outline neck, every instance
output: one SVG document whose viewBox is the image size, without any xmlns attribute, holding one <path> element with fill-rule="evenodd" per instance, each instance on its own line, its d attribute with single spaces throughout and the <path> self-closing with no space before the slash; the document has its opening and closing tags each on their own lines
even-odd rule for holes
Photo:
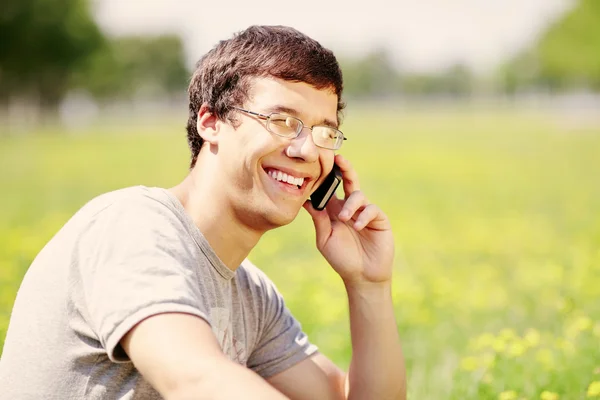
<svg viewBox="0 0 600 400">
<path fill-rule="evenodd" d="M 184 181 L 170 190 L 179 200 L 198 228 L 222 262 L 231 270 L 235 271 L 257 243 L 264 232 L 253 230 L 241 222 L 232 211 L 227 199 L 214 195 L 220 191 L 214 189 L 219 187 L 219 182 L 212 182 L 209 176 L 203 175 L 201 179 L 195 178 L 195 168 Z"/>
</svg>

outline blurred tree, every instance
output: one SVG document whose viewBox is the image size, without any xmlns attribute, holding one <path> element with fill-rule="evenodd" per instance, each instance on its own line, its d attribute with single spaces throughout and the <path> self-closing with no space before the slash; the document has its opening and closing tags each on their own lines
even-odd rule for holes
<svg viewBox="0 0 600 400">
<path fill-rule="evenodd" d="M 402 92 L 407 95 L 429 95 L 434 94 L 439 91 L 438 79 L 436 76 L 422 73 L 407 73 L 402 75 Z"/>
<path fill-rule="evenodd" d="M 100 46 L 104 37 L 90 15 L 88 4 L 85 0 L 3 0 L 0 4 L 0 99 L 6 105 L 14 95 L 24 96 L 47 111 L 55 111 L 68 89 L 72 70 L 76 68 Z"/>
<path fill-rule="evenodd" d="M 536 54 L 539 61 L 539 78 L 552 88 L 558 88 L 584 86 L 600 89 L 600 0 L 579 0 L 573 8 L 551 26 L 540 41 L 536 49 Z"/>
<path fill-rule="evenodd" d="M 474 78 L 472 73 L 469 68 L 462 64 L 455 64 L 437 73 L 428 73 L 404 74 L 402 77 L 402 92 L 407 95 L 419 95 L 417 96 L 440 94 L 455 97 L 462 97 L 467 96 L 472 93 L 474 85 Z"/>
<path fill-rule="evenodd" d="M 531 49 L 526 49 L 513 57 L 498 68 L 496 79 L 497 90 L 509 96 L 514 96 L 519 91 L 530 89 L 539 84 L 539 64 L 535 54 Z"/>
<path fill-rule="evenodd" d="M 466 65 L 458 63 L 451 66 L 441 73 L 438 79 L 440 92 L 456 97 L 461 97 L 468 96 L 473 90 L 473 83 L 474 79 L 470 70 Z"/>
<path fill-rule="evenodd" d="M 150 97 L 169 96 L 186 89 L 189 72 L 185 65 L 185 52 L 181 38 L 175 35 L 163 35 L 154 37 L 144 37 L 132 36 L 116 38 L 106 42 L 102 49 L 89 59 L 81 69 L 77 71 L 74 85 L 87 91 L 101 103 L 115 98 L 130 99 L 140 96 Z"/>
<path fill-rule="evenodd" d="M 388 95 L 399 91 L 399 74 L 387 50 L 380 48 L 367 54 L 363 57 L 357 60 L 341 60 L 340 62 L 344 77 L 345 93 L 349 96 L 370 97 Z"/>
</svg>

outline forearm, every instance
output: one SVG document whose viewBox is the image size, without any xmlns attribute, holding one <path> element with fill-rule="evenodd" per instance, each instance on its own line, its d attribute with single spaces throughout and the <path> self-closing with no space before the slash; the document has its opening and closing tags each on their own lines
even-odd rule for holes
<svg viewBox="0 0 600 400">
<path fill-rule="evenodd" d="M 406 375 L 402 351 L 393 309 L 391 290 L 391 285 L 353 286 L 346 284 L 349 302 L 350 320 L 353 353 L 350 369 L 348 376 L 349 382 L 348 399 L 399 399 L 404 400 L 406 396 Z"/>
<path fill-rule="evenodd" d="M 285 400 L 287 398 L 259 376 L 250 370 L 227 360 L 220 360 L 211 366 L 210 370 L 192 376 L 176 387 L 171 388 L 165 395 L 165 399 L 170 400 L 214 399 L 217 400 L 239 399 L 260 400 Z"/>
</svg>

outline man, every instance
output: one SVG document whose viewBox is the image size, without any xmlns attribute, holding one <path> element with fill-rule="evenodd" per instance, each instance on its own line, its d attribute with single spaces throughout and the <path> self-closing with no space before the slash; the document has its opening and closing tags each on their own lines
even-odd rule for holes
<svg viewBox="0 0 600 400">
<path fill-rule="evenodd" d="M 335 153 L 345 137 L 338 129 L 343 78 L 334 55 L 313 40 L 291 28 L 254 26 L 219 44 L 201 59 L 190 85 L 190 115 L 187 128 L 192 157 L 191 171 L 184 181 L 171 189 L 133 187 L 102 195 L 84 206 L 42 250 L 25 276 L 14 306 L 0 368 L 0 395 L 12 399 L 345 399 L 405 399 L 405 367 L 390 298 L 394 246 L 389 220 L 377 206 L 370 204 L 360 189 L 357 174 L 347 160 Z M 318 249 L 342 279 L 348 294 L 353 355 L 349 374 L 343 373 L 310 343 L 270 280 L 245 259 L 264 232 L 292 222 L 303 206 L 313 218 Z M 317 211 L 306 200 L 332 169 L 335 161 L 342 173 L 344 199 L 333 198 L 324 211 Z"/>
</svg>

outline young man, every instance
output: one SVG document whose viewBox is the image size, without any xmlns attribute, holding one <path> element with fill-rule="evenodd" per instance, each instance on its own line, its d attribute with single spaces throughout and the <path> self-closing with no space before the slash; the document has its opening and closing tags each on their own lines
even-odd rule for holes
<svg viewBox="0 0 600 400">
<path fill-rule="evenodd" d="M 316 42 L 291 28 L 253 26 L 218 45 L 202 58 L 190 84 L 190 113 L 187 136 L 193 154 L 190 175 L 173 189 L 133 187 L 102 195 L 84 206 L 43 249 L 26 274 L 15 303 L 0 366 L 0 397 L 14 399 L 346 399 L 404 399 L 406 390 L 403 358 L 392 307 L 391 286 L 394 245 L 388 218 L 361 193 L 357 174 L 347 160 L 335 153 L 344 139 L 338 128 L 342 88 L 342 76 L 334 55 Z M 314 221 L 318 249 L 342 279 L 348 294 L 353 355 L 349 374 L 343 373 L 308 341 L 270 280 L 245 259 L 265 232 L 291 222 L 304 206 Z M 324 211 L 316 211 L 306 200 L 332 169 L 335 161 L 343 175 L 344 199 L 333 198 Z"/>
</svg>

